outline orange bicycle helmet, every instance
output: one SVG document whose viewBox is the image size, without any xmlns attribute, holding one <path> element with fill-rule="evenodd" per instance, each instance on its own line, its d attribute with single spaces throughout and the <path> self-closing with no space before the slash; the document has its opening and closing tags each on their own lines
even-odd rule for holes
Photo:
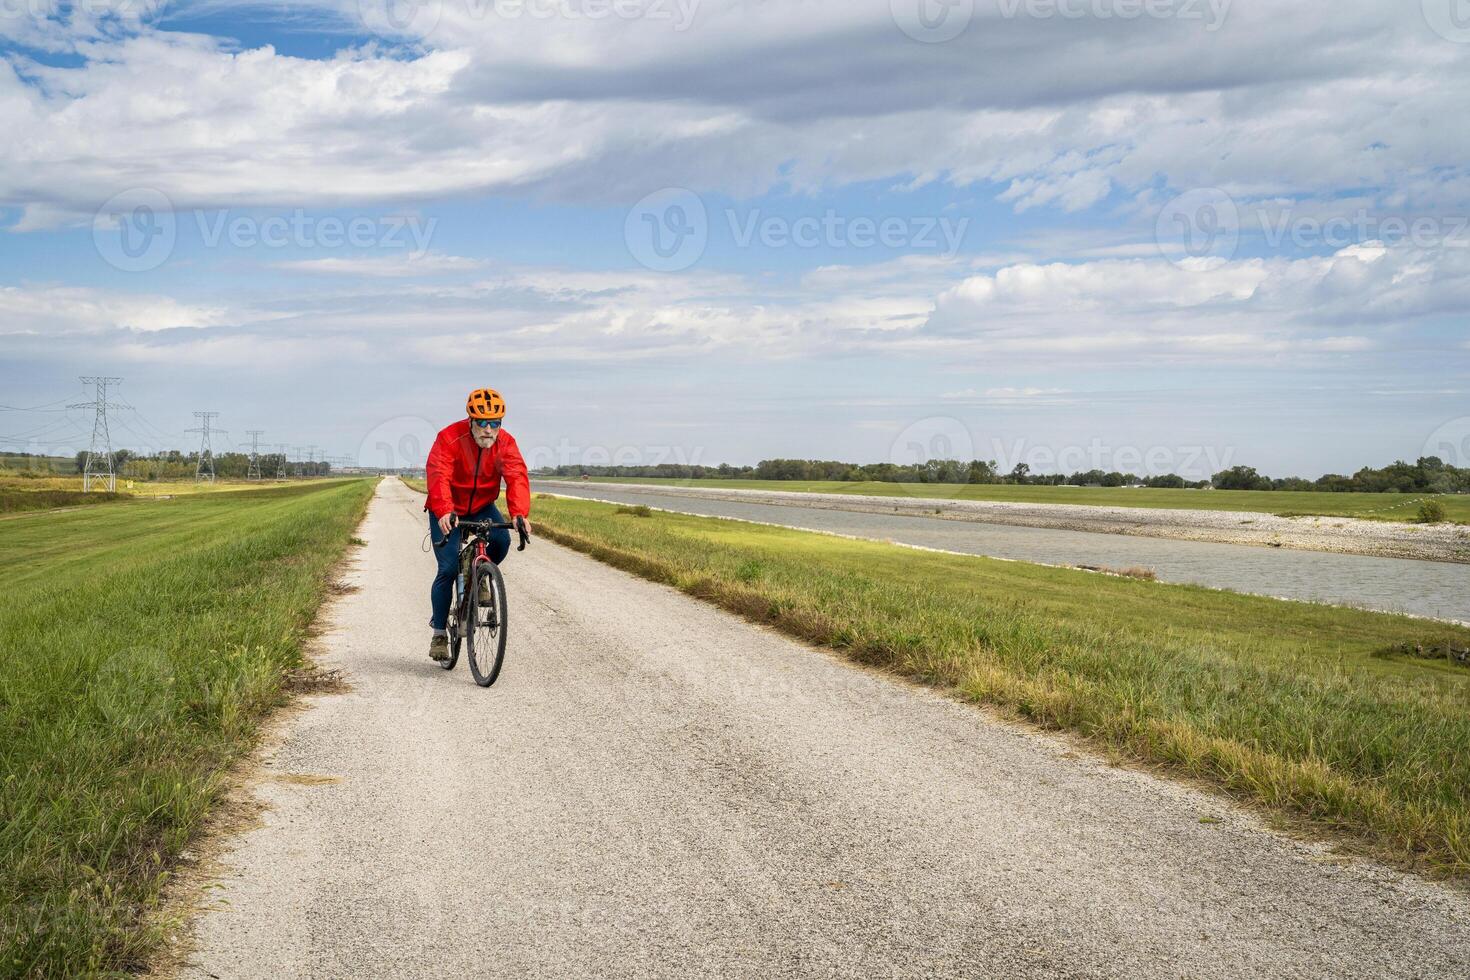
<svg viewBox="0 0 1470 980">
<path fill-rule="evenodd" d="M 505 402 L 501 396 L 496 390 L 488 388 L 481 388 L 473 391 L 467 399 L 466 411 L 468 418 L 498 420 L 504 418 L 506 411 Z"/>
</svg>

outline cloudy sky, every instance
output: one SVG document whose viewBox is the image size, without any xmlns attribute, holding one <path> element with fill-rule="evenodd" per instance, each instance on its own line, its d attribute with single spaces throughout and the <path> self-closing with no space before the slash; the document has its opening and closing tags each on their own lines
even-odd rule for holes
<svg viewBox="0 0 1470 980">
<path fill-rule="evenodd" d="M 509 398 L 510 428 L 536 462 L 752 462 L 772 455 L 906 461 L 936 452 L 1062 470 L 1097 466 L 1203 475 L 1229 462 L 1312 476 L 1424 453 L 1470 455 L 1470 13 L 1459 0 L 299 0 L 0 0 L 0 450 L 74 450 L 91 436 L 80 375 L 120 375 L 114 441 L 140 450 L 189 444 L 193 410 L 219 411 L 223 447 L 261 439 L 390 463 L 460 414 L 467 389 L 492 384 Z"/>
</svg>

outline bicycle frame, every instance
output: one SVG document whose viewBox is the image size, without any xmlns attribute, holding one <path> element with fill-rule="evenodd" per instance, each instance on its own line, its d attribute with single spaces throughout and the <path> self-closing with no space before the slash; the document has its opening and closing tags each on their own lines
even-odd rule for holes
<svg viewBox="0 0 1470 980">
<path fill-rule="evenodd" d="M 514 527 L 520 534 L 520 550 L 524 550 L 529 540 L 529 534 L 522 519 L 512 523 L 472 521 L 460 521 L 456 518 L 453 525 L 468 535 L 456 556 L 455 595 L 448 627 L 451 648 L 450 655 L 440 666 L 451 671 L 458 658 L 460 641 L 468 642 L 470 668 L 476 683 L 483 688 L 493 685 L 501 670 L 506 646 L 505 619 L 508 613 L 501 574 L 489 555 L 489 535 L 492 531 Z M 482 652 L 477 645 L 489 641 L 490 648 Z M 490 630 L 488 636 L 479 633 L 482 628 Z M 481 577 L 486 574 L 490 577 L 486 583 Z M 448 545 L 447 537 L 439 545 Z"/>
</svg>

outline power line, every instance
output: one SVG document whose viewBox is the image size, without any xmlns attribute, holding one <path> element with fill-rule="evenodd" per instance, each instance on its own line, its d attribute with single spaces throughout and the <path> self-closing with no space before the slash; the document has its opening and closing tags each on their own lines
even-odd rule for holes
<svg viewBox="0 0 1470 980">
<path fill-rule="evenodd" d="M 94 481 L 105 481 L 109 492 L 116 491 L 116 478 L 107 415 L 109 404 L 107 396 L 108 386 L 120 384 L 123 379 L 118 377 L 100 377 L 82 376 L 81 383 L 95 385 L 95 397 L 92 403 L 75 403 L 67 407 L 76 409 L 93 408 L 95 413 L 92 437 L 84 468 L 83 479 L 83 492 L 90 492 Z M 131 407 L 115 402 L 112 407 L 123 408 Z"/>
<path fill-rule="evenodd" d="M 278 454 L 276 477 L 277 480 L 284 480 L 287 474 L 286 467 L 290 447 L 286 444 L 277 444 Z"/>
<path fill-rule="evenodd" d="M 251 448 L 247 480 L 262 480 L 259 461 L 259 438 L 266 430 L 245 430 L 251 438 Z"/>
<path fill-rule="evenodd" d="M 211 446 L 211 432 L 224 432 L 224 430 L 212 429 L 212 420 L 219 416 L 220 412 L 194 411 L 193 416 L 201 420 L 201 427 L 185 431 L 201 433 L 201 445 L 198 459 L 196 463 L 196 483 L 206 479 L 205 473 L 207 469 L 207 480 L 212 483 L 215 479 L 214 459 Z"/>
<path fill-rule="evenodd" d="M 31 407 L 24 407 L 5 405 L 0 405 L 0 411 L 35 412 L 65 412 L 69 410 L 67 407 L 57 408 L 52 406 L 61 405 L 67 399 L 60 399 L 58 401 Z"/>
<path fill-rule="evenodd" d="M 170 430 L 166 430 L 155 424 L 140 412 L 133 408 L 133 417 L 148 430 L 156 434 L 156 437 L 161 437 L 159 445 L 167 445 L 171 442 L 176 445 L 182 442 L 180 434 Z"/>
<path fill-rule="evenodd" d="M 53 438 L 59 431 L 70 428 L 74 434 L 81 430 L 81 426 L 72 418 L 64 418 L 49 422 L 38 427 L 8 436 L 0 437 L 6 441 L 21 443 L 40 440 L 42 438 Z"/>
</svg>

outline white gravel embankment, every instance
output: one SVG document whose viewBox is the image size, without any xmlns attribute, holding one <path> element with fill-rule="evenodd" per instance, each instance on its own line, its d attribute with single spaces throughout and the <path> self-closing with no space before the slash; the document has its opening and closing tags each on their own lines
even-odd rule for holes
<svg viewBox="0 0 1470 980">
<path fill-rule="evenodd" d="M 344 670 L 350 692 L 319 697 L 293 716 L 263 759 L 255 792 L 267 807 L 258 826 L 230 843 L 184 975 L 191 978 L 386 977 L 615 977 L 1401 978 L 1470 976 L 1470 904 L 1461 892 L 1271 833 L 1248 811 L 1186 786 L 1104 764 L 1056 738 L 997 721 L 981 710 L 855 667 L 670 589 L 635 578 L 541 539 L 506 562 L 512 636 L 504 675 L 489 692 L 473 686 L 463 664 L 448 675 L 427 661 L 426 594 L 433 563 L 419 548 L 425 529 L 419 494 L 385 481 L 360 532 L 368 543 L 324 622 L 323 660 Z"/>
<path fill-rule="evenodd" d="M 937 499 L 902 496 L 875 496 L 621 483 L 537 480 L 538 487 L 606 487 L 628 492 L 865 513 L 902 514 L 950 520 L 1245 545 L 1448 562 L 1470 563 L 1470 528 L 1451 524 L 1425 525 L 1335 517 L 1283 517 L 1267 514 L 1206 510 L 1172 510 L 1063 504 L 1041 504 Z"/>
</svg>

